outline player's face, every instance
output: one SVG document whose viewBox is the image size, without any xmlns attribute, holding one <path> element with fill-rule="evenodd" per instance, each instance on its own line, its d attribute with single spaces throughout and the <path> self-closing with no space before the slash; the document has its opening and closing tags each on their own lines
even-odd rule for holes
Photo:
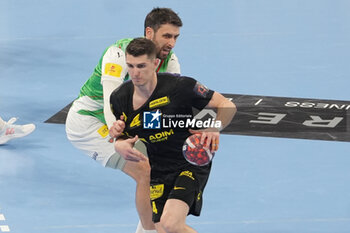
<svg viewBox="0 0 350 233">
<path fill-rule="evenodd" d="M 156 77 L 156 73 L 155 71 L 156 69 L 158 64 L 158 60 L 154 58 L 155 59 L 151 59 L 146 55 L 139 56 L 135 57 L 129 54 L 127 54 L 126 59 L 126 63 L 128 67 L 128 72 L 134 85 L 137 86 L 143 86 L 157 78 Z"/>
<path fill-rule="evenodd" d="M 178 37 L 179 37 L 180 33 L 180 28 L 171 24 L 164 24 L 160 26 L 160 28 L 155 32 L 154 33 L 153 29 L 149 28 L 146 29 L 146 37 L 147 39 L 151 39 L 155 44 L 157 49 L 157 57 L 160 59 L 165 59 L 173 48 L 174 48 Z"/>
</svg>

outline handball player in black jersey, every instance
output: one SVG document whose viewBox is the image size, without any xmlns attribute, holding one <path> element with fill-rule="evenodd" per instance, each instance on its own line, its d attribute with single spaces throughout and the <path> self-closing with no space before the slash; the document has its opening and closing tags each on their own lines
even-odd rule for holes
<svg viewBox="0 0 350 233">
<path fill-rule="evenodd" d="M 131 80 L 123 84 L 111 94 L 110 101 L 113 113 L 118 120 L 110 130 L 111 136 L 116 136 L 115 150 L 127 160 L 136 162 L 149 159 L 151 167 L 151 203 L 153 211 L 153 220 L 159 233 L 166 232 L 197 232 L 186 224 L 186 218 L 189 213 L 199 217 L 202 205 L 202 195 L 210 173 L 211 163 L 205 166 L 195 166 L 186 161 L 182 153 L 182 147 L 185 140 L 193 133 L 201 134 L 201 143 L 210 148 L 213 153 L 218 149 L 219 137 L 219 131 L 230 123 L 236 111 L 235 105 L 220 94 L 207 88 L 192 78 L 166 73 L 155 73 L 158 63 L 153 42 L 144 38 L 138 38 L 131 41 L 126 50 L 126 62 Z M 200 130 L 192 130 L 184 125 L 173 124 L 168 122 L 183 121 L 192 117 L 192 107 L 199 110 L 208 107 L 217 109 L 216 121 L 221 123 L 220 129 L 213 127 Z M 148 158 L 132 146 L 138 139 L 146 143 Z M 167 125 L 160 119 L 169 117 Z"/>
</svg>

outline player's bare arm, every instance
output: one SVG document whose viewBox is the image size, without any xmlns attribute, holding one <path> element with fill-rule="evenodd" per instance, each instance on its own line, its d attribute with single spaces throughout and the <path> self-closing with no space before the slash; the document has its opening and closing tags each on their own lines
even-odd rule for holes
<svg viewBox="0 0 350 233">
<path fill-rule="evenodd" d="M 205 108 L 216 108 L 217 112 L 216 120 L 221 121 L 221 129 L 213 128 L 209 128 L 202 130 L 190 130 L 192 134 L 199 133 L 201 134 L 201 145 L 206 141 L 205 147 L 210 149 L 212 153 L 217 151 L 219 147 L 219 142 L 220 130 L 224 129 L 228 125 L 229 125 L 237 110 L 235 104 L 226 98 L 218 92 L 214 92 L 214 93 L 210 101 Z"/>
<path fill-rule="evenodd" d="M 219 93 L 215 91 L 210 101 L 206 107 L 207 108 L 213 108 L 217 109 L 217 113 L 216 120 L 220 120 L 222 125 L 220 130 L 224 129 L 227 125 L 228 126 L 236 113 L 237 109 L 235 104 L 231 101 Z"/>
</svg>

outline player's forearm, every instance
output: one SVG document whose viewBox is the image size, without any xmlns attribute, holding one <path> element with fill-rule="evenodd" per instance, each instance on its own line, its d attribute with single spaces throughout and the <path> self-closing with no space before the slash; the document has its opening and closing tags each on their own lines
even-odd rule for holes
<svg viewBox="0 0 350 233">
<path fill-rule="evenodd" d="M 104 115 L 106 123 L 109 129 L 111 128 L 113 124 L 116 120 L 116 118 L 113 114 L 111 110 L 110 100 L 110 96 L 113 91 L 123 83 L 120 80 L 116 81 L 104 80 L 102 83 L 103 88 L 104 104 Z"/>
<path fill-rule="evenodd" d="M 217 109 L 217 113 L 216 120 L 221 121 L 221 126 L 220 130 L 224 129 L 225 127 L 229 125 L 237 111 L 236 105 L 232 102 L 227 99 L 224 100 L 226 101 L 221 102 L 218 107 Z"/>
<path fill-rule="evenodd" d="M 104 109 L 104 115 L 106 123 L 109 129 L 111 128 L 113 124 L 116 120 L 116 119 L 111 110 L 109 106 L 108 108 L 105 104 Z"/>
</svg>

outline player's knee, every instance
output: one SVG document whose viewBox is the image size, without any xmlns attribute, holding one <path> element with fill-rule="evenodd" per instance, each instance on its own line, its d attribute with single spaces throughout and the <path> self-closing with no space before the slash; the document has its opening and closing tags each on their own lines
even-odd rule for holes
<svg viewBox="0 0 350 233">
<path fill-rule="evenodd" d="M 175 217 L 168 214 L 163 214 L 160 220 L 160 224 L 164 230 L 168 233 L 179 233 L 183 232 L 185 227 L 185 223 L 180 223 Z"/>
<path fill-rule="evenodd" d="M 144 161 L 140 162 L 127 162 L 130 164 L 127 164 L 124 170 L 124 172 L 125 172 L 129 175 L 138 183 L 145 183 L 149 184 L 150 182 L 150 175 L 151 169 L 150 165 L 148 161 Z"/>
</svg>

